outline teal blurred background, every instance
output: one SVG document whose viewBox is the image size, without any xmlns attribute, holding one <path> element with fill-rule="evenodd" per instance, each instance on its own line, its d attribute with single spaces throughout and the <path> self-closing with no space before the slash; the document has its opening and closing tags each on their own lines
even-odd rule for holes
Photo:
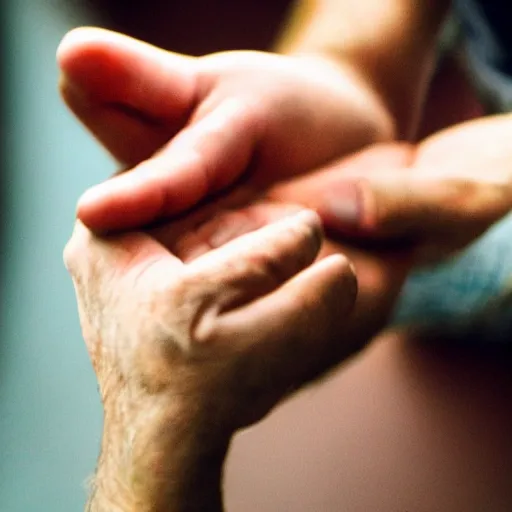
<svg viewBox="0 0 512 512">
<path fill-rule="evenodd" d="M 3 107 L 3 202 L 1 216 L 4 237 L 1 242 L 0 401 L 0 511 L 5 512 L 67 512 L 82 509 L 85 501 L 85 480 L 92 473 L 97 455 L 101 421 L 100 405 L 97 398 L 95 381 L 80 334 L 73 289 L 62 262 L 62 249 L 71 230 L 76 199 L 86 186 L 103 179 L 112 171 L 113 164 L 64 108 L 57 93 L 57 70 L 54 56 L 58 42 L 76 19 L 57 1 L 12 0 L 2 3 L 4 96 Z"/>
</svg>

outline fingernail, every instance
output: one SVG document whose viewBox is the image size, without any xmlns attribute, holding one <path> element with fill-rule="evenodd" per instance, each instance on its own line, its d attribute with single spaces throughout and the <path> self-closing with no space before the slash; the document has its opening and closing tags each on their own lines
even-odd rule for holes
<svg viewBox="0 0 512 512">
<path fill-rule="evenodd" d="M 324 202 L 319 212 L 327 226 L 339 229 L 347 228 L 352 229 L 360 227 L 362 219 L 363 209 L 361 188 L 358 183 L 348 181 L 341 183 L 335 184 L 329 192 L 324 198 Z"/>
</svg>

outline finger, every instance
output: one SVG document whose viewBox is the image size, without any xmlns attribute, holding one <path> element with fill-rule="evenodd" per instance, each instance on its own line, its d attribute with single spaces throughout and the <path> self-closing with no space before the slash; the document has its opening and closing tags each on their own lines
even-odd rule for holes
<svg viewBox="0 0 512 512">
<path fill-rule="evenodd" d="M 398 144 L 390 145 L 384 144 L 375 145 L 348 158 L 344 158 L 307 175 L 274 186 L 268 192 L 268 197 L 280 201 L 296 202 L 316 211 L 321 217 L 325 227 L 330 231 L 342 234 L 355 234 L 362 229 L 365 221 L 364 217 L 366 204 L 365 189 L 361 182 L 362 177 L 368 180 L 377 179 L 390 168 L 399 170 L 405 174 L 413 158 L 414 153 L 412 145 L 404 143 Z"/>
<path fill-rule="evenodd" d="M 70 108 L 117 159 L 126 165 L 135 165 L 152 154 L 180 128 L 184 125 L 193 107 L 196 94 L 195 59 L 162 50 L 147 44 L 110 31 L 92 28 L 81 28 L 69 32 L 60 44 L 57 54 L 57 59 L 62 72 L 60 85 L 63 96 Z"/>
<path fill-rule="evenodd" d="M 491 118 L 464 123 L 441 132 L 423 141 L 417 148 L 409 168 L 388 165 L 380 172 L 367 175 L 360 174 L 361 179 L 353 181 L 352 185 L 359 191 L 359 213 L 354 226 L 365 234 L 377 236 L 410 236 L 423 240 L 427 240 L 456 249 L 468 243 L 508 212 L 512 206 L 509 137 L 511 119 L 508 114 Z"/>
<path fill-rule="evenodd" d="M 294 200 L 318 212 L 326 228 L 338 233 L 377 239 L 404 238 L 422 244 L 437 245 L 442 254 L 461 248 L 473 240 L 506 214 L 512 207 L 511 175 L 509 171 L 508 146 L 501 142 L 484 160 L 463 158 L 454 159 L 453 148 L 446 148 L 444 137 L 424 150 L 419 163 L 412 147 L 375 148 L 361 153 L 354 158 L 335 163 L 317 172 L 275 187 L 269 193 L 270 197 L 281 200 Z M 464 134 L 456 133 L 450 135 L 450 142 L 460 144 L 456 137 L 467 140 L 467 128 Z"/>
<path fill-rule="evenodd" d="M 136 228 L 183 211 L 195 205 L 201 200 L 233 183 L 249 166 L 260 137 L 261 127 L 253 106 L 237 99 L 229 99 L 185 129 L 155 156 L 133 169 L 91 189 L 84 194 L 78 203 L 78 218 L 92 230 L 105 231 Z"/>
<path fill-rule="evenodd" d="M 366 199 L 361 227 L 363 231 L 375 236 L 392 237 L 409 237 L 423 243 L 437 245 L 444 252 L 461 249 L 482 234 L 491 226 L 509 212 L 512 207 L 512 199 L 510 183 L 458 175 L 439 176 L 437 173 L 426 170 L 409 175 L 402 172 L 391 171 L 384 176 L 361 183 Z"/>
<path fill-rule="evenodd" d="M 465 247 L 508 213 L 512 207 L 512 192 L 510 184 L 504 181 L 484 180 L 478 178 L 459 176 L 445 177 L 431 171 L 409 173 L 400 168 L 366 178 L 345 181 L 343 185 L 357 200 L 355 209 L 347 211 L 337 209 L 329 211 L 330 205 L 326 202 L 320 208 L 325 218 L 329 218 L 339 232 L 345 231 L 349 235 L 377 239 L 399 239 L 406 240 L 418 247 L 417 257 L 422 260 L 436 260 Z"/>
<path fill-rule="evenodd" d="M 250 366 L 246 372 L 254 371 L 245 375 L 246 381 L 251 381 L 256 394 L 258 389 L 274 390 L 278 393 L 295 389 L 317 378 L 348 357 L 359 348 L 350 338 L 344 335 L 348 322 L 348 318 L 355 304 L 357 289 L 355 275 L 349 261 L 340 254 L 325 258 L 303 271 L 272 293 L 242 307 L 228 312 L 219 318 L 215 331 L 224 340 L 232 340 L 237 350 L 244 351 L 249 357 Z"/>
<path fill-rule="evenodd" d="M 242 236 L 192 261 L 186 268 L 186 273 L 182 281 L 182 292 L 174 294 L 181 296 L 181 300 L 196 304 L 199 299 L 204 305 L 202 319 L 196 327 L 196 337 L 205 338 L 207 329 L 211 327 L 212 315 L 203 313 L 209 310 L 217 314 L 239 306 L 276 289 L 314 261 L 320 249 L 322 238 L 321 224 L 317 215 L 309 211 L 303 211 L 254 232 Z"/>
</svg>

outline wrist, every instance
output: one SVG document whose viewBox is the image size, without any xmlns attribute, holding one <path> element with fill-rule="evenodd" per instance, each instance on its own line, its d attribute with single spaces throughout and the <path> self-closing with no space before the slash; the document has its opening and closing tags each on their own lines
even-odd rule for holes
<svg viewBox="0 0 512 512">
<path fill-rule="evenodd" d="M 351 60 L 320 51 L 306 51 L 290 53 L 289 56 L 301 60 L 315 72 L 325 73 L 326 78 L 330 80 L 332 84 L 343 90 L 344 96 L 351 101 L 351 106 L 360 105 L 360 122 L 368 125 L 370 138 L 364 145 L 381 142 L 387 142 L 397 139 L 397 129 L 394 115 L 385 97 L 372 80 L 366 75 Z"/>
<path fill-rule="evenodd" d="M 216 426 L 203 414 L 192 400 L 188 402 L 193 407 L 185 407 L 167 396 L 152 396 L 139 401 L 119 397 L 105 405 L 104 429 L 100 456 L 96 473 L 92 486 L 89 510 L 96 512 L 116 511 L 159 512 L 220 512 L 222 508 L 222 470 L 231 437 L 229 432 Z"/>
<path fill-rule="evenodd" d="M 397 139 L 411 139 L 415 133 L 434 66 L 438 36 L 450 4 L 447 0 L 438 0 L 411 2 L 407 0 L 380 1 L 374 0 L 363 2 L 352 0 L 341 2 L 337 0 L 326 0 L 319 2 L 308 0 L 298 0 L 284 29 L 275 46 L 277 51 L 289 55 L 304 52 L 315 53 L 352 67 L 380 99 L 391 113 Z"/>
</svg>

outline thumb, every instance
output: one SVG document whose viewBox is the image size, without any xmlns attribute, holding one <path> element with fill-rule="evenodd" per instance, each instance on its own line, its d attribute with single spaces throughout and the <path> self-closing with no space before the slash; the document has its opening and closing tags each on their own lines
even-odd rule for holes
<svg viewBox="0 0 512 512">
<path fill-rule="evenodd" d="M 61 72 L 60 88 L 63 97 L 69 107 L 115 158 L 123 164 L 130 167 L 149 157 L 185 124 L 193 105 L 196 90 L 195 59 L 165 51 L 123 35 L 97 28 L 78 28 L 68 33 L 59 45 L 57 59 Z"/>
</svg>

